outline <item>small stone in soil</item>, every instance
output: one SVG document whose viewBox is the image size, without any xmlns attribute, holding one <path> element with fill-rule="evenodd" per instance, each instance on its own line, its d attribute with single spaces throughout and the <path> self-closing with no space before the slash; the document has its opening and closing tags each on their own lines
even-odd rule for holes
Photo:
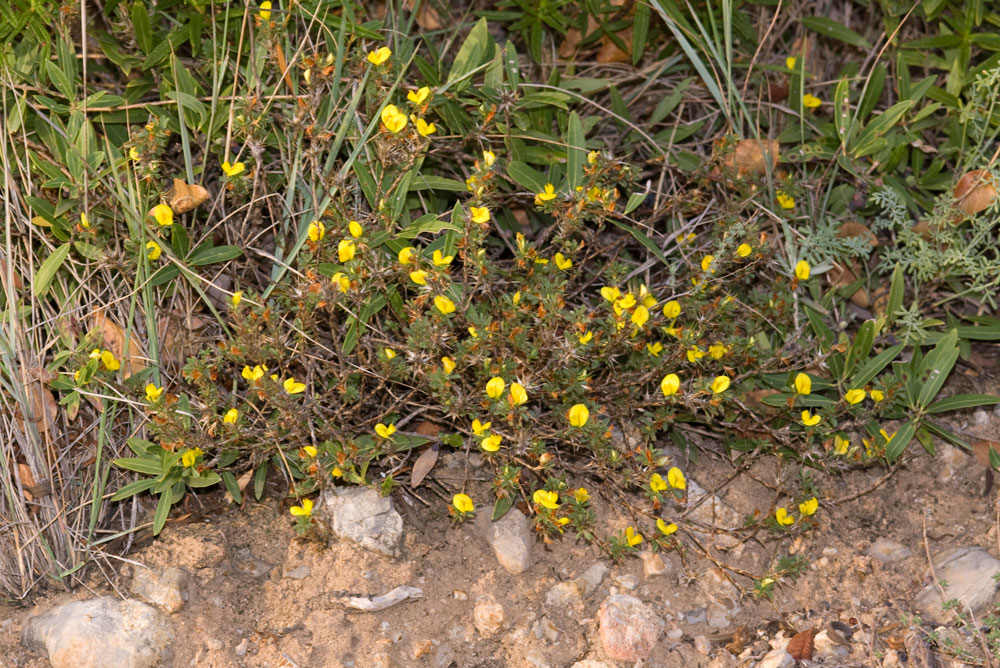
<svg viewBox="0 0 1000 668">
<path fill-rule="evenodd" d="M 479 521 L 483 526 L 487 539 L 500 565 L 509 572 L 516 575 L 524 572 L 530 567 L 533 538 L 527 518 L 518 509 L 512 509 L 502 519 L 492 523 L 484 513 Z"/>
<path fill-rule="evenodd" d="M 792 668 L 795 664 L 795 659 L 784 649 L 773 649 L 758 662 L 756 668 Z"/>
<path fill-rule="evenodd" d="M 608 658 L 617 661 L 634 661 L 647 658 L 652 651 L 663 629 L 663 622 L 651 608 L 637 598 L 625 595 L 613 595 L 604 600 L 598 613 L 599 631 L 603 647 Z"/>
<path fill-rule="evenodd" d="M 884 563 L 894 563 L 903 560 L 912 556 L 912 551 L 906 546 L 893 540 L 883 537 L 879 537 L 868 550 L 867 554 Z"/>
<path fill-rule="evenodd" d="M 959 610 L 964 614 L 969 607 L 976 616 L 992 603 L 999 585 L 993 576 L 1000 574 L 1000 562 L 982 548 L 970 546 L 948 550 L 936 556 L 933 560 L 935 574 L 942 583 L 947 583 L 945 590 L 946 600 L 955 599 L 959 600 Z M 939 620 L 952 614 L 942 612 L 943 601 L 937 584 L 931 582 L 916 596 L 915 603 L 920 612 L 928 619 Z"/>
</svg>

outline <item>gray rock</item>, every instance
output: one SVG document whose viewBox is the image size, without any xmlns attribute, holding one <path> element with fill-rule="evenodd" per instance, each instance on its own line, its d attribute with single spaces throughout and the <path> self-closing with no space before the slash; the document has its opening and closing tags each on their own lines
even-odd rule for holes
<svg viewBox="0 0 1000 668">
<path fill-rule="evenodd" d="M 521 663 L 520 665 L 526 668 L 550 668 L 550 665 L 544 653 L 537 649 L 532 648 L 525 651 L 521 658 Z"/>
<path fill-rule="evenodd" d="M 497 602 L 492 596 L 488 595 L 477 602 L 474 609 L 473 614 L 474 625 L 479 633 L 484 637 L 491 637 L 501 629 L 505 622 L 505 611 L 502 605 Z"/>
<path fill-rule="evenodd" d="M 530 567 L 533 540 L 529 522 L 526 516 L 517 509 L 511 509 L 504 517 L 495 522 L 491 522 L 485 527 L 486 537 L 495 554 L 500 565 L 509 572 L 516 575 L 524 572 Z"/>
<path fill-rule="evenodd" d="M 908 558 L 912 555 L 912 551 L 905 545 L 884 537 L 879 537 L 867 551 L 868 555 L 884 563 L 894 563 Z"/>
<path fill-rule="evenodd" d="M 597 562 L 591 566 L 582 574 L 576 579 L 579 585 L 583 596 L 588 596 L 594 592 L 601 584 L 608 571 L 608 567 L 602 562 Z"/>
<path fill-rule="evenodd" d="M 937 555 L 933 560 L 934 570 L 939 581 L 947 584 L 943 599 L 936 583 L 931 582 L 916 596 L 915 603 L 919 611 L 929 619 L 942 620 L 947 616 L 941 608 L 944 600 L 958 599 L 963 614 L 968 607 L 977 615 L 984 611 L 992 602 L 1000 584 L 993 577 L 1000 572 L 1000 562 L 982 548 L 970 546 L 951 549 Z"/>
<path fill-rule="evenodd" d="M 615 661 L 635 661 L 649 657 L 663 631 L 664 623 L 654 610 L 638 599 L 627 595 L 613 595 L 605 599 L 598 612 L 599 632 L 604 650 L 608 658 Z"/>
<path fill-rule="evenodd" d="M 546 607 L 553 608 L 558 608 L 571 607 L 582 604 L 582 593 L 577 580 L 556 583 L 546 594 L 545 601 Z"/>
<path fill-rule="evenodd" d="M 615 578 L 619 585 L 628 590 L 634 590 L 639 584 L 638 578 L 630 574 L 625 574 Z"/>
<path fill-rule="evenodd" d="M 182 608 L 189 597 L 189 589 L 191 582 L 190 576 L 186 569 L 170 566 L 158 572 L 137 565 L 134 569 L 130 590 L 137 596 L 145 601 L 158 607 L 168 613 L 176 613 Z"/>
<path fill-rule="evenodd" d="M 158 609 L 136 600 L 122 601 L 111 598 L 96 598 L 63 604 L 28 619 L 22 632 L 22 643 L 28 646 L 40 646 L 46 649 L 52 668 L 105 668 L 112 665 L 118 668 L 162 668 L 172 665 L 172 645 L 175 636 L 169 621 Z"/>
<path fill-rule="evenodd" d="M 403 519 L 393 507 L 391 498 L 381 496 L 377 490 L 361 487 L 337 487 L 323 494 L 323 503 L 318 516 L 322 521 L 327 521 L 331 529 L 337 536 L 355 541 L 365 548 L 395 557 L 400 556 L 403 527 Z"/>
<path fill-rule="evenodd" d="M 826 629 L 815 635 L 813 640 L 814 646 L 814 652 L 813 656 L 814 660 L 832 663 L 839 663 L 846 659 L 850 652 L 849 647 L 834 641 Z"/>
<path fill-rule="evenodd" d="M 706 637 L 702 635 L 698 635 L 693 638 L 693 641 L 696 651 L 703 656 L 707 656 L 712 653 L 712 648 L 711 644 Z"/>
<path fill-rule="evenodd" d="M 792 668 L 795 664 L 795 659 L 784 649 L 773 649 L 756 664 L 756 668 Z"/>
<path fill-rule="evenodd" d="M 685 622 L 690 625 L 706 622 L 706 607 L 700 607 L 684 612 L 683 614 Z"/>
<path fill-rule="evenodd" d="M 310 573 L 310 567 L 305 564 L 300 564 L 293 568 L 282 568 L 282 577 L 287 579 L 302 580 L 306 578 Z"/>
<path fill-rule="evenodd" d="M 654 552 L 647 550 L 640 553 L 639 555 L 643 562 L 643 568 L 645 577 L 651 577 L 665 574 L 669 570 L 667 565 L 662 556 L 659 552 Z"/>
</svg>

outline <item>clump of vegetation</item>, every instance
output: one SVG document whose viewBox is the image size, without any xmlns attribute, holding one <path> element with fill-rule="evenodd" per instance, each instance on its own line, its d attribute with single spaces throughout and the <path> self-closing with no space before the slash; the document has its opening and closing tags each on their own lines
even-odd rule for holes
<svg viewBox="0 0 1000 668">
<path fill-rule="evenodd" d="M 4 249 L 4 401 L 17 408 L 6 423 L 18 446 L 2 469 L 10 503 L 36 527 L 66 510 L 52 499 L 28 497 L 38 480 L 65 479 L 88 494 L 89 508 L 71 515 L 86 539 L 39 552 L 30 571 L 68 578 L 96 547 L 128 536 L 152 498 L 151 532 L 161 531 L 174 507 L 205 489 L 260 499 L 269 489 L 289 498 L 297 532 L 312 530 L 313 493 L 333 485 L 375 485 L 385 494 L 421 482 L 444 451 L 482 455 L 494 479 L 490 494 L 460 486 L 439 499 L 457 524 L 482 511 L 497 519 L 521 502 L 545 541 L 571 536 L 596 543 L 617 560 L 640 549 L 684 549 L 691 476 L 678 456 L 704 437 L 717 438 L 735 458 L 772 454 L 823 469 L 894 464 L 914 439 L 932 453 L 934 438 L 965 446 L 936 416 L 997 401 L 986 395 L 938 396 L 970 339 L 997 339 L 1000 322 L 976 311 L 994 300 L 995 175 L 958 148 L 990 141 L 996 69 L 949 91 L 909 79 L 906 45 L 898 48 L 899 90 L 889 95 L 885 62 L 844 61 L 832 91 L 818 82 L 816 48 L 866 48 L 865 36 L 811 16 L 794 44 L 757 35 L 772 9 L 736 8 L 722 36 L 706 29 L 721 19 L 657 3 L 624 9 L 570 2 L 537 17 L 518 2 L 469 18 L 453 33 L 412 28 L 433 18 L 426 10 L 375 15 L 356 3 L 271 5 L 211 13 L 191 2 L 174 14 L 139 0 L 115 5 L 84 41 L 74 31 L 81 16 L 56 21 L 54 48 L 29 30 L 2 53 L 6 131 L 3 139 L 15 228 Z M 803 532 L 822 520 L 823 494 L 806 475 L 781 505 L 749 520 L 746 531 Z M 596 524 L 597 491 L 632 520 L 610 536 Z M 757 580 L 760 596 L 803 567 L 793 559 Z M 54 457 L 52 445 L 67 434 L 92 456 Z M 547 56 L 550 49 L 598 66 L 593 78 Z M 612 61 L 639 64 L 659 77 L 613 74 Z M 28 571 L 3 584 L 19 597 L 28 590 Z M 950 102 L 963 90 L 979 103 L 961 113 Z M 934 140 L 943 145 L 931 166 L 919 148 Z M 767 62 L 734 72 L 766 46 Z M 877 177 L 883 185 L 868 194 L 857 182 Z M 512 42 L 495 39 L 497 24 L 511 31 Z M 75 57 L 98 47 L 102 58 Z"/>
</svg>

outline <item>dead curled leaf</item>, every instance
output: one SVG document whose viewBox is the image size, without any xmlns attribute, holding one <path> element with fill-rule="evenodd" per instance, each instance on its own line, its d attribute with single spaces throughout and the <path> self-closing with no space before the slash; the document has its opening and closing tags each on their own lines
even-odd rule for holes
<svg viewBox="0 0 1000 668">
<path fill-rule="evenodd" d="M 814 647 L 813 639 L 816 632 L 812 628 L 800 632 L 793 636 L 785 650 L 797 661 L 807 661 L 812 659 Z"/>
<path fill-rule="evenodd" d="M 443 25 L 440 15 L 433 5 L 429 0 L 422 0 L 415 14 L 415 20 L 419 27 L 425 31 L 442 29 Z M 409 12 L 413 10 L 417 0 L 405 0 L 404 6 Z"/>
<path fill-rule="evenodd" d="M 172 186 L 167 193 L 167 202 L 174 213 L 179 214 L 185 213 L 197 207 L 206 201 L 210 195 L 209 191 L 201 185 L 190 185 L 181 179 L 174 178 Z"/>
<path fill-rule="evenodd" d="M 128 341 L 128 354 L 125 356 L 126 336 L 122 328 L 105 315 L 103 311 L 97 310 L 92 317 L 92 326 L 98 335 L 98 340 L 103 341 L 103 347 L 111 351 L 115 358 L 121 362 L 122 368 L 122 376 L 125 380 L 133 374 L 145 368 L 145 359 L 139 346 L 137 333 L 133 330 Z"/>
<path fill-rule="evenodd" d="M 984 439 L 973 441 L 971 444 L 973 454 L 976 460 L 984 466 L 991 467 L 990 454 L 991 449 L 1000 455 L 1000 443 L 993 441 Z"/>
<path fill-rule="evenodd" d="M 971 170 L 963 175 L 955 186 L 953 194 L 956 201 L 956 206 L 967 216 L 972 216 L 990 207 L 997 198 L 997 184 L 991 173 L 987 170 Z"/>
<path fill-rule="evenodd" d="M 744 139 L 737 142 L 730 153 L 725 155 L 722 162 L 723 173 L 729 178 L 738 180 L 750 176 L 765 176 L 769 168 L 772 172 L 778 165 L 780 157 L 780 147 L 777 140 L 769 140 Z"/>
<path fill-rule="evenodd" d="M 439 445 L 436 442 L 424 450 L 414 463 L 411 473 L 411 488 L 416 488 L 430 472 L 435 465 L 439 454 Z"/>
</svg>

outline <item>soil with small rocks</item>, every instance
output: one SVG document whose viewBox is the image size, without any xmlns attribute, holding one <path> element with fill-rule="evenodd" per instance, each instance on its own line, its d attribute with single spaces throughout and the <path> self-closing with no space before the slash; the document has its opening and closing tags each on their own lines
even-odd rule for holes
<svg viewBox="0 0 1000 668">
<path fill-rule="evenodd" d="M 939 441 L 933 457 L 913 441 L 898 468 L 809 472 L 822 499 L 810 529 L 732 533 L 731 519 L 766 514 L 792 503 L 787 494 L 798 489 L 801 466 L 767 455 L 735 477 L 733 461 L 709 441 L 678 462 L 696 484 L 718 496 L 716 530 L 704 512 L 677 533 L 681 548 L 655 554 L 646 550 L 615 563 L 599 548 L 567 536 L 547 544 L 517 522 L 498 533 L 488 520 L 489 508 L 480 507 L 476 521 L 456 526 L 445 510 L 451 492 L 461 486 L 481 503 L 490 496 L 488 469 L 459 452 L 446 456 L 415 495 L 397 490 L 391 503 L 403 520 L 399 544 L 380 551 L 327 531 L 308 539 L 297 538 L 287 506 L 273 498 L 221 512 L 195 524 L 170 523 L 158 538 L 127 555 L 130 564 L 111 576 L 113 588 L 98 571 L 89 573 L 87 585 L 72 592 L 39 591 L 27 607 L 0 606 L 0 667 L 45 668 L 56 664 L 42 642 L 23 642 L 38 615 L 69 602 L 104 597 L 133 597 L 150 605 L 165 619 L 173 638 L 162 666 L 210 668 L 361 668 L 418 667 L 607 668 L 613 666 L 736 668 L 795 665 L 787 644 L 797 632 L 813 630 L 812 666 L 964 666 L 955 651 L 981 652 L 979 641 L 940 609 L 941 585 L 959 587 L 955 581 L 970 576 L 978 620 L 995 604 L 1000 541 L 997 490 L 978 459 Z M 972 440 L 1000 434 L 1000 412 L 978 409 L 950 419 L 950 425 Z M 753 596 L 754 582 L 787 556 L 801 557 L 806 568 L 797 579 L 781 578 L 770 599 Z M 610 512 L 608 499 L 595 497 L 599 533 L 609 536 L 636 521 Z M 955 392 L 990 392 L 967 369 Z M 505 556 L 494 543 L 501 532 L 512 541 Z M 99 651 L 106 639 L 98 631 L 85 651 Z M 367 605 L 392 604 L 379 610 L 357 609 L 358 600 Z M 684 510 L 670 507 L 660 514 L 679 516 Z"/>
</svg>

